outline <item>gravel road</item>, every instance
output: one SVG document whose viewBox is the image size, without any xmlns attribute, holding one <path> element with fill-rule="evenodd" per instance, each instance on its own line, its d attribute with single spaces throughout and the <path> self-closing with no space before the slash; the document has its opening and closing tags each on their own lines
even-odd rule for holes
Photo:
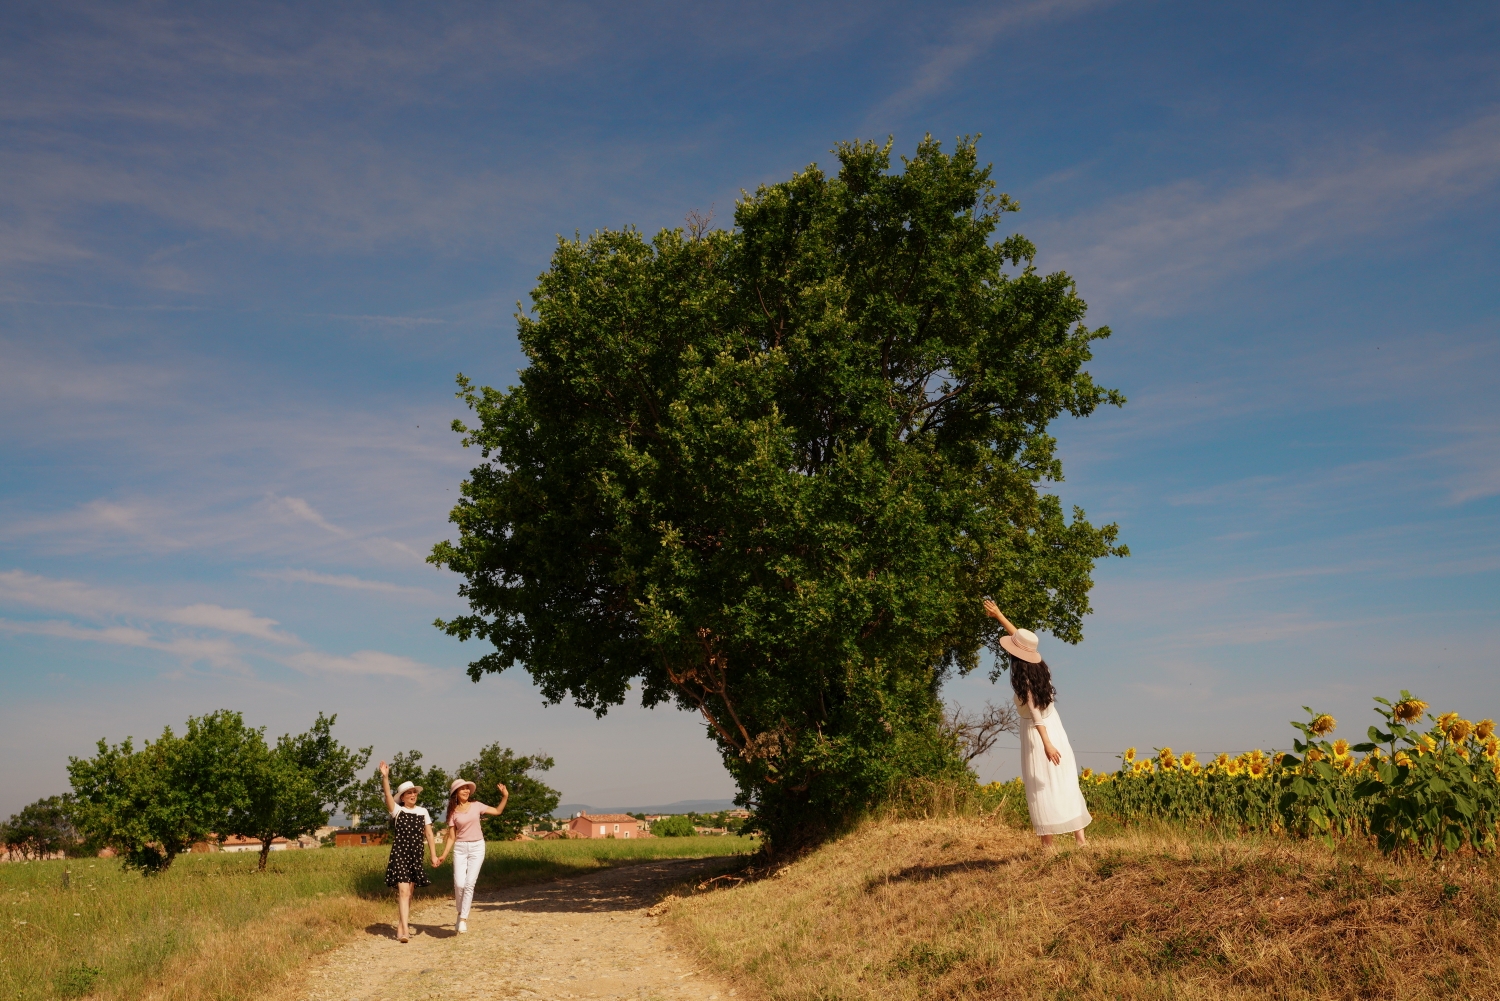
<svg viewBox="0 0 1500 1001">
<path fill-rule="evenodd" d="M 426 905 L 413 913 L 412 925 L 417 934 L 404 946 L 394 938 L 395 901 L 391 900 L 391 924 L 371 925 L 359 940 L 328 954 L 307 975 L 299 995 L 306 1001 L 424 1001 L 428 999 L 565 999 L 584 998 L 679 1001 L 736 997 L 733 987 L 710 977 L 669 942 L 647 911 L 670 887 L 720 872 L 733 864 L 723 858 L 666 860 L 628 865 L 582 876 L 476 896 L 465 935 L 454 932 L 452 900 Z"/>
</svg>

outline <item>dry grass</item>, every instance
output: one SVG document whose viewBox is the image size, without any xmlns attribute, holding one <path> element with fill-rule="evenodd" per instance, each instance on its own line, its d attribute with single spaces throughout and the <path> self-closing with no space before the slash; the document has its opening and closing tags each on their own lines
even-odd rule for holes
<svg viewBox="0 0 1500 1001">
<path fill-rule="evenodd" d="M 162 876 L 143 877 L 104 859 L 0 864 L 0 900 L 9 921 L 0 955 L 0 1001 L 46 1001 L 53 998 L 91 997 L 106 1001 L 143 998 L 177 1001 L 230 1001 L 257 996 L 318 953 L 348 940 L 370 924 L 395 922 L 395 903 L 382 879 L 388 848 L 354 848 L 273 853 L 267 872 L 257 873 L 254 853 L 184 855 Z M 490 843 L 480 882 L 482 890 L 540 881 L 649 858 L 716 855 L 753 850 L 755 843 L 739 837 Z M 445 896 L 451 892 L 451 865 L 432 872 L 433 885 L 420 896 Z"/>
<path fill-rule="evenodd" d="M 674 901 L 664 909 L 668 924 L 709 962 L 754 993 L 781 1001 L 875 998 L 1146 999 L 1500 998 L 1500 866 L 1492 860 L 1402 865 L 1358 845 L 1331 850 L 1317 843 L 1139 831 L 1096 838 L 1089 847 L 1046 854 L 1031 834 L 974 818 L 873 824 L 760 882 Z"/>
</svg>

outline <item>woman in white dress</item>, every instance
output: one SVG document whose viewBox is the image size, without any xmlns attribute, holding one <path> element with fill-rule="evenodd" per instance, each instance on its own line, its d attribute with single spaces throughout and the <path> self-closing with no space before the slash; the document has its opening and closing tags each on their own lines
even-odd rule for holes
<svg viewBox="0 0 1500 1001">
<path fill-rule="evenodd" d="M 1029 630 L 1014 628 L 991 599 L 984 600 L 985 611 L 1005 628 L 1007 634 L 998 640 L 1010 659 L 1009 670 L 1017 708 L 1021 718 L 1021 772 L 1033 827 L 1046 847 L 1051 847 L 1055 835 L 1072 833 L 1079 846 L 1086 843 L 1084 828 L 1092 821 L 1079 786 L 1075 758 L 1055 704 L 1056 695 L 1047 665 L 1039 653 L 1037 636 Z"/>
</svg>

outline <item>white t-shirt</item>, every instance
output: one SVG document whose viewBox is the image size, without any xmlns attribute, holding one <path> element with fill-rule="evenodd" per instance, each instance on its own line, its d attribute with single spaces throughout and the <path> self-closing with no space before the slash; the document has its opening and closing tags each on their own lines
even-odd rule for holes
<svg viewBox="0 0 1500 1001">
<path fill-rule="evenodd" d="M 429 811 L 424 807 L 419 806 L 414 808 L 409 808 L 402 805 L 397 805 L 395 812 L 391 813 L 393 818 L 402 813 L 408 813 L 420 815 L 423 819 L 424 824 L 428 826 L 432 826 L 432 820 Z"/>
</svg>

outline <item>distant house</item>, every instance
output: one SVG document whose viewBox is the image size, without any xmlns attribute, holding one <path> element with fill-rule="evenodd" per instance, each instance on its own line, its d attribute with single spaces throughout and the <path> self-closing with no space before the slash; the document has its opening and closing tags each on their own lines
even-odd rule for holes
<svg viewBox="0 0 1500 1001">
<path fill-rule="evenodd" d="M 390 832 L 388 827 L 371 827 L 366 828 L 338 830 L 334 834 L 335 847 L 357 847 L 383 844 L 387 842 Z"/>
<path fill-rule="evenodd" d="M 219 851 L 230 852 L 260 852 L 264 843 L 259 839 L 246 837 L 238 835 L 229 835 L 219 846 Z M 277 851 L 300 846 L 281 837 L 277 837 L 272 840 L 270 850 Z"/>
<path fill-rule="evenodd" d="M 568 820 L 567 835 L 572 838 L 638 838 L 642 836 L 637 818 L 626 814 L 612 814 L 592 815 L 581 813 Z"/>
</svg>

